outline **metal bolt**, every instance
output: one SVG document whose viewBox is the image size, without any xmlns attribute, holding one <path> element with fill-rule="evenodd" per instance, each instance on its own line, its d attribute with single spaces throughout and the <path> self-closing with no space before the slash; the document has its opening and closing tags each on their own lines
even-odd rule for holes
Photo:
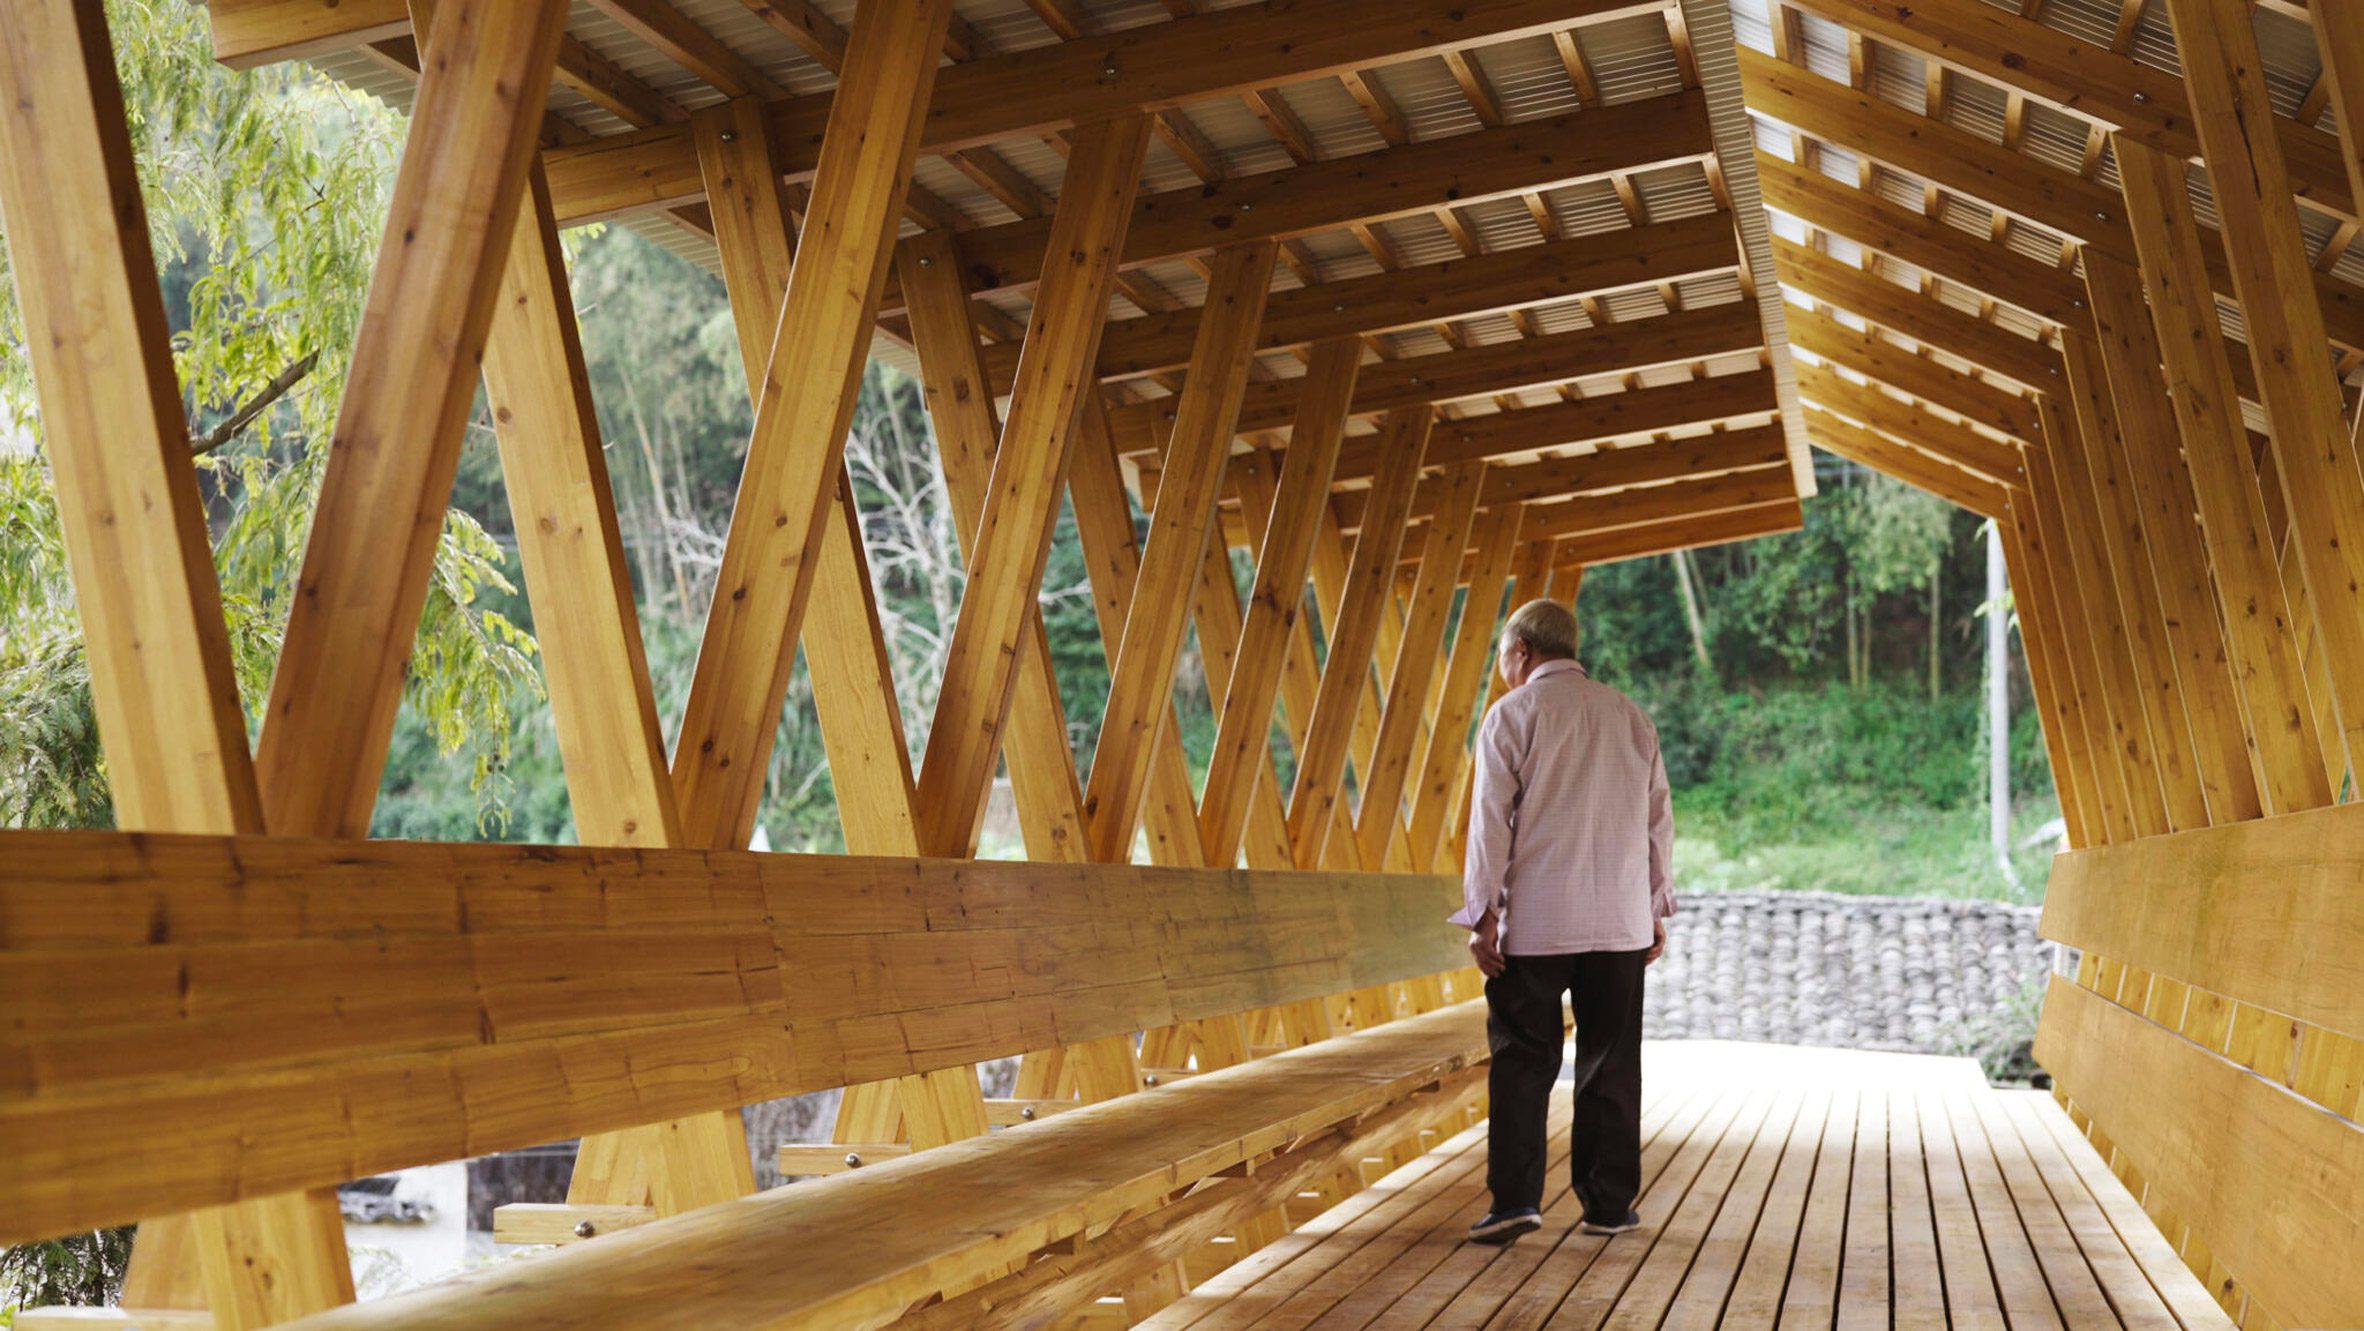
<svg viewBox="0 0 2364 1331">
<path fill-rule="evenodd" d="M 594 1236 L 597 1231 L 596 1225 L 590 1220 L 586 1219 L 577 1222 L 573 1227 L 572 1233 L 578 1238 L 587 1239 Z"/>
<path fill-rule="evenodd" d="M 1239 211 L 1246 212 L 1252 210 L 1252 204 L 1244 201 L 1239 204 Z"/>
<path fill-rule="evenodd" d="M 1143 1080 L 1146 1086 L 1154 1087 L 1159 1084 L 1159 1079 L 1157 1075 L 1153 1074 L 1144 1074 Z"/>
<path fill-rule="evenodd" d="M 926 268 L 932 267 L 932 256 L 923 256 L 918 259 L 919 266 Z"/>
<path fill-rule="evenodd" d="M 1103 72 L 1104 76 L 1112 79 L 1118 76 L 1119 71 L 1115 62 L 1112 60 L 1104 65 Z"/>
<path fill-rule="evenodd" d="M 2107 222 L 2111 219 L 2107 211 L 2097 210 L 2095 214 L 2096 219 L 2103 222 Z"/>
<path fill-rule="evenodd" d="M 2148 93 L 2139 90 L 2133 93 L 2133 100 L 2138 104 L 2148 104 L 2151 99 Z"/>
<path fill-rule="evenodd" d="M 1022 1120 L 1031 1121 L 1035 1120 L 1037 1116 L 1037 1110 L 1032 1106 L 1023 1106 L 1020 1111 L 1020 1116 Z"/>
<path fill-rule="evenodd" d="M 1334 303 L 1334 312 L 1344 313 L 1346 305 L 1342 302 Z"/>
<path fill-rule="evenodd" d="M 726 130 L 721 133 L 720 138 L 723 143 L 734 143 L 738 141 L 738 135 L 735 130 Z"/>
<path fill-rule="evenodd" d="M 864 1163 L 857 1152 L 848 1151 L 843 1159 L 848 1168 L 858 1168 Z"/>
</svg>

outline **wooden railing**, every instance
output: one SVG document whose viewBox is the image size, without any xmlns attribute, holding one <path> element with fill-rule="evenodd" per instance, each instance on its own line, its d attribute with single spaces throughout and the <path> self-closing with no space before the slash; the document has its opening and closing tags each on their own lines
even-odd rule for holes
<svg viewBox="0 0 2364 1331">
<path fill-rule="evenodd" d="M 2364 808 L 2342 806 L 2073 852 L 2055 862 L 2042 923 L 2044 935 L 2084 952 L 2075 981 L 2054 977 L 2035 1049 L 2074 1115 L 2173 1241 L 2246 1326 L 2349 1326 L 2364 1312 L 2364 1012 Z"/>
<path fill-rule="evenodd" d="M 0 1004 L 11 1016 L 0 1041 L 0 1241 L 16 1241 L 339 1182 L 352 1177 L 1149 1030 L 1434 975 L 1467 962 L 1457 931 L 1442 923 L 1458 896 L 1450 879 L 1421 875 L 1302 873 L 277 838 L 23 832 L 0 834 Z"/>
</svg>

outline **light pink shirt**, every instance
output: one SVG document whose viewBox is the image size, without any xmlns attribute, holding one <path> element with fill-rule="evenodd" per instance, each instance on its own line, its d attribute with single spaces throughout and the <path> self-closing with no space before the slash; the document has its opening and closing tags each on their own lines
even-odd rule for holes
<svg viewBox="0 0 2364 1331">
<path fill-rule="evenodd" d="M 1505 954 L 1540 955 L 1645 949 L 1653 944 L 1653 920 L 1675 913 L 1671 865 L 1672 818 L 1669 786 L 1654 725 L 1640 708 L 1613 687 L 1593 681 L 1571 659 L 1544 662 L 1489 710 L 1476 739 L 1472 810 L 1464 877 L 1465 907 L 1449 921 L 1472 928 L 1489 909 L 1503 912 L 1499 944 Z"/>
</svg>

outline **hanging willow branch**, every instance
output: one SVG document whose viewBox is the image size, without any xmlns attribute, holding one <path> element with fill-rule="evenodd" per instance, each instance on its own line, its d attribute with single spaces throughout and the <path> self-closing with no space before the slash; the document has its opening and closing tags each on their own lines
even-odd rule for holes
<svg viewBox="0 0 2364 1331">
<path fill-rule="evenodd" d="M 209 454 L 231 441 L 248 425 L 305 378 L 317 362 L 319 352 L 315 351 L 307 354 L 283 370 L 228 417 L 206 434 L 192 440 L 192 455 L 199 456 Z"/>
</svg>

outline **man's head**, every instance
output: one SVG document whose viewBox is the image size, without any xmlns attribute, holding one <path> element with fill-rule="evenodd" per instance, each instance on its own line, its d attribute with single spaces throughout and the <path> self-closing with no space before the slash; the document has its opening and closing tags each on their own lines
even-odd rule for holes
<svg viewBox="0 0 2364 1331">
<path fill-rule="evenodd" d="M 1577 644 L 1577 624 L 1574 614 L 1566 607 L 1547 599 L 1536 599 L 1517 607 L 1506 623 L 1498 649 L 1498 668 L 1505 683 L 1514 688 L 1522 685 L 1537 667 L 1551 660 L 1574 660 Z"/>
</svg>

